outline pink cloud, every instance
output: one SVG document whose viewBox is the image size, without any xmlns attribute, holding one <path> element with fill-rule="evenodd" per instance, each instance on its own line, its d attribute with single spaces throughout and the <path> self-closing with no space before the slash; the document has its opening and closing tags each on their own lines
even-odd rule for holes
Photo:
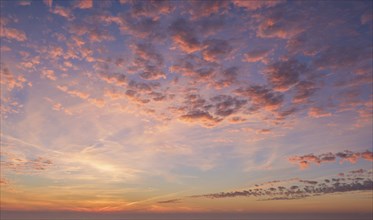
<svg viewBox="0 0 373 220">
<path fill-rule="evenodd" d="M 44 4 L 48 6 L 50 9 L 52 7 L 53 1 L 54 0 L 43 0 Z"/>
<path fill-rule="evenodd" d="M 42 76 L 49 79 L 54 81 L 57 80 L 57 76 L 55 74 L 53 70 L 42 70 Z"/>
<path fill-rule="evenodd" d="M 55 6 L 54 9 L 51 10 L 52 13 L 63 17 L 69 20 L 73 20 L 75 18 L 73 14 L 72 15 L 72 11 L 68 8 L 67 8 L 60 6 Z"/>
<path fill-rule="evenodd" d="M 19 41 L 25 41 L 27 40 L 27 36 L 26 36 L 25 32 L 22 31 L 14 28 L 8 28 L 2 25 L 0 27 L 0 37 L 8 38 L 9 39 Z"/>
<path fill-rule="evenodd" d="M 328 117 L 333 115 L 331 113 L 324 110 L 323 108 L 319 107 L 311 107 L 308 112 L 308 115 L 311 117 L 315 118 Z"/>
<path fill-rule="evenodd" d="M 88 9 L 93 7 L 93 0 L 76 0 L 73 5 L 74 8 L 84 9 Z"/>
<path fill-rule="evenodd" d="M 170 29 L 172 33 L 172 38 L 176 45 L 183 51 L 187 53 L 193 53 L 202 49 L 203 49 L 203 44 L 202 46 L 198 39 L 197 35 L 193 27 L 189 22 L 184 19 L 178 19 L 171 25 Z"/>
<path fill-rule="evenodd" d="M 89 99 L 87 98 L 91 95 L 90 94 L 77 90 L 71 90 L 66 86 L 57 86 L 58 89 L 64 92 L 73 96 L 78 97 L 82 99 Z"/>
<path fill-rule="evenodd" d="M 15 76 L 8 68 L 4 67 L 5 68 L 0 69 L 1 80 L 1 84 L 10 91 L 16 88 L 22 89 L 27 81 L 25 77 L 22 75 Z"/>
<path fill-rule="evenodd" d="M 255 1 L 257 0 L 252 1 L 234 0 L 233 2 L 237 7 L 241 7 L 245 8 L 249 10 L 255 10 L 263 8 L 272 7 L 276 6 L 276 5 L 281 3 L 285 1 L 279 0 L 269 0 Z"/>
<path fill-rule="evenodd" d="M 265 63 L 268 62 L 267 59 L 267 57 L 270 52 L 270 50 L 268 49 L 257 49 L 250 51 L 244 54 L 244 58 L 243 61 L 250 62 L 261 62 Z"/>
<path fill-rule="evenodd" d="M 23 6 L 30 6 L 31 4 L 31 2 L 29 1 L 24 0 L 19 2 L 18 1 L 18 5 Z"/>
</svg>

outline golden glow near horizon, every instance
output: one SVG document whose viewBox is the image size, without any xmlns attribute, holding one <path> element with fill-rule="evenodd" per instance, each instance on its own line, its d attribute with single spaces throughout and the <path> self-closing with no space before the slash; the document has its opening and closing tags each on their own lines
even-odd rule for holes
<svg viewBox="0 0 373 220">
<path fill-rule="evenodd" d="M 321 212 L 325 213 L 372 212 L 373 157 L 372 148 L 372 8 L 371 1 L 189 1 L 95 1 L 21 0 L 17 1 L 1 1 L 1 134 L 1 211 L 13 211 L 152 212 L 199 212 L 300 213 Z"/>
</svg>

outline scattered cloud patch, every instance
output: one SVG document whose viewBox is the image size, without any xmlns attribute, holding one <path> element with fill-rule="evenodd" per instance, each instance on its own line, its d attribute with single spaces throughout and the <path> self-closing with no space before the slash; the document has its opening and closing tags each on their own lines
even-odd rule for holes
<svg viewBox="0 0 373 220">
<path fill-rule="evenodd" d="M 303 169 L 308 168 L 310 164 L 317 164 L 319 165 L 326 162 L 335 162 L 337 158 L 338 158 L 342 159 L 340 161 L 342 164 L 345 160 L 351 163 L 355 163 L 360 159 L 368 160 L 369 161 L 373 161 L 373 153 L 369 151 L 359 152 L 354 152 L 346 150 L 346 151 L 335 153 L 329 153 L 317 155 L 311 154 L 300 156 L 293 156 L 288 158 L 289 162 L 296 163 L 298 164 L 301 169 Z"/>
</svg>

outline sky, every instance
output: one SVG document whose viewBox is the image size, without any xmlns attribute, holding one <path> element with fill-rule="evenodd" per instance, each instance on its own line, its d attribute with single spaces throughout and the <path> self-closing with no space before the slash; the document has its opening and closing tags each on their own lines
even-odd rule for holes
<svg viewBox="0 0 373 220">
<path fill-rule="evenodd" d="M 1 180 L 1 211 L 2 215 L 33 212 L 63 217 L 75 213 L 87 214 L 154 213 L 285 213 L 289 214 L 320 213 L 344 214 L 348 213 L 373 214 L 372 94 L 372 57 L 373 1 L 171 1 L 92 0 L 72 1 L 44 0 L 1 1 L 0 5 L 1 15 L 1 67 Z"/>
</svg>

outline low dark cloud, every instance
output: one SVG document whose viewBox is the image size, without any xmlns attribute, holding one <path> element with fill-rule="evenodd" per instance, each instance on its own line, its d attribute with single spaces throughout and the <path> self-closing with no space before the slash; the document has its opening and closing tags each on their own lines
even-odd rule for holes
<svg viewBox="0 0 373 220">
<path fill-rule="evenodd" d="M 264 184 L 260 184 L 253 188 L 247 190 L 215 193 L 209 194 L 190 196 L 193 198 L 201 198 L 218 199 L 238 197 L 253 197 L 258 198 L 259 201 L 278 200 L 286 200 L 303 199 L 309 197 L 319 196 L 337 193 L 346 193 L 358 191 L 369 191 L 373 190 L 373 183 L 371 176 L 363 178 L 357 177 L 347 179 L 343 178 L 336 178 L 326 179 L 322 182 L 311 180 L 293 180 L 292 182 L 296 181 L 302 184 L 297 185 L 278 185 L 283 184 L 287 181 L 270 181 L 272 182 L 268 188 L 268 183 Z"/>
</svg>

